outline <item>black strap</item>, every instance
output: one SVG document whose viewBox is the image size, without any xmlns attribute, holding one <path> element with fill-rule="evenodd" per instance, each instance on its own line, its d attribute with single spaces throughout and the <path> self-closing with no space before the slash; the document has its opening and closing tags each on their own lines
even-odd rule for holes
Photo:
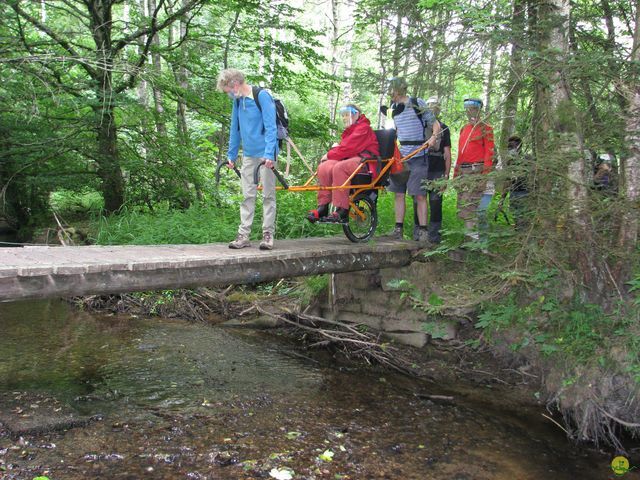
<svg viewBox="0 0 640 480">
<path fill-rule="evenodd" d="M 410 97 L 410 103 L 416 114 L 416 115 L 424 126 L 423 117 L 423 113 L 420 108 L 417 97 Z"/>
<path fill-rule="evenodd" d="M 261 103 L 260 105 L 259 95 L 260 91 L 264 90 L 263 88 L 256 86 L 252 86 L 252 95 L 258 109 L 262 112 Z"/>
<path fill-rule="evenodd" d="M 404 141 L 400 141 L 400 145 L 405 146 L 417 145 L 421 145 L 425 142 L 416 140 L 412 141 L 408 141 L 402 140 Z"/>
<path fill-rule="evenodd" d="M 382 167 L 382 159 L 380 155 L 376 155 L 369 151 L 370 150 L 366 150 L 360 153 L 361 161 L 363 163 L 367 161 L 374 160 L 376 160 L 376 170 L 377 174 L 375 175 L 379 175 L 381 171 Z"/>
</svg>

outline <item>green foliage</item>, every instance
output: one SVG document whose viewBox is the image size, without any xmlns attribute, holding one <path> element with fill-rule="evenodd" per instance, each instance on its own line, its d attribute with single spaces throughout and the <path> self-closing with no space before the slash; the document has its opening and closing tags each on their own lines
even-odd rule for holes
<svg viewBox="0 0 640 480">
<path fill-rule="evenodd" d="M 600 306 L 574 301 L 564 304 L 556 298 L 541 296 L 532 301 L 524 302 L 513 292 L 500 302 L 485 305 L 475 324 L 476 328 L 483 330 L 485 339 L 492 341 L 500 331 L 510 337 L 515 334 L 517 339 L 508 346 L 515 351 L 528 347 L 536 347 L 544 356 L 555 358 L 570 366 L 597 364 L 601 367 L 624 369 L 630 372 L 640 384 L 640 344 L 635 333 L 635 323 L 640 313 L 637 309 L 629 314 L 618 310 L 607 314 Z M 627 352 L 627 356 L 623 363 L 615 351 L 621 349 Z"/>
<path fill-rule="evenodd" d="M 638 306 L 640 306 L 640 296 L 638 296 L 638 292 L 640 292 L 640 274 L 636 274 L 633 278 L 633 279 L 626 283 L 629 285 L 629 292 L 634 293 L 635 295 L 634 304 Z"/>
<path fill-rule="evenodd" d="M 414 309 L 419 309 L 430 315 L 436 315 L 440 313 L 445 305 L 445 301 L 434 292 L 431 293 L 426 301 L 422 292 L 416 285 L 409 281 L 404 279 L 392 279 L 387 283 L 387 287 L 400 291 L 400 299 L 409 299 Z"/>
<path fill-rule="evenodd" d="M 198 203 L 185 210 L 172 210 L 165 204 L 156 206 L 153 212 L 136 209 L 124 209 L 118 214 L 107 217 L 101 217 L 95 227 L 95 242 L 103 245 L 126 244 L 147 245 L 145 244 L 174 244 L 207 243 L 226 241 L 235 238 L 236 230 L 235 226 L 236 214 L 229 209 L 205 208 Z"/>
<path fill-rule="evenodd" d="M 323 291 L 327 289 L 329 280 L 327 275 L 320 275 L 316 276 L 305 277 L 302 283 L 302 288 L 301 290 L 302 294 L 300 298 L 308 300 L 304 303 L 308 304 L 310 300 L 316 297 Z"/>
<path fill-rule="evenodd" d="M 428 334 L 435 339 L 444 339 L 448 338 L 448 332 L 445 325 L 441 323 L 437 322 L 423 322 L 422 327 L 423 331 Z"/>
<path fill-rule="evenodd" d="M 58 190 L 51 193 L 49 199 L 49 203 L 53 211 L 60 214 L 67 219 L 79 216 L 95 216 L 99 214 L 104 206 L 104 201 L 102 195 L 94 190 L 84 189 L 79 192 L 67 190 Z"/>
</svg>

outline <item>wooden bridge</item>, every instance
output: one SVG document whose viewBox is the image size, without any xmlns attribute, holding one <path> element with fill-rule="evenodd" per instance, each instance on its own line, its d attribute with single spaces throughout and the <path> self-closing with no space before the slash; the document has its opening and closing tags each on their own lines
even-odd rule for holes
<svg viewBox="0 0 640 480">
<path fill-rule="evenodd" d="M 0 301 L 136 291 L 257 283 L 283 278 L 403 266 L 409 264 L 414 251 L 417 247 L 416 243 L 377 239 L 367 244 L 354 244 L 342 237 L 277 241 L 273 251 L 260 251 L 256 241 L 251 248 L 232 250 L 224 244 L 140 246 L 89 246 L 71 247 L 27 246 L 20 248 L 0 248 Z"/>
</svg>

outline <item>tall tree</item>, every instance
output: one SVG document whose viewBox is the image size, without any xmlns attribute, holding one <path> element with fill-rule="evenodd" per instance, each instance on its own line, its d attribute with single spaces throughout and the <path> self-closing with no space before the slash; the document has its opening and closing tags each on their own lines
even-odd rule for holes
<svg viewBox="0 0 640 480">
<path fill-rule="evenodd" d="M 48 52 L 54 51 L 68 62 L 73 62 L 85 76 L 85 82 L 97 97 L 93 107 L 94 124 L 97 140 L 97 148 L 94 156 L 97 167 L 97 173 L 101 180 L 106 210 L 110 212 L 118 210 L 124 204 L 124 182 L 118 148 L 116 110 L 119 96 L 134 86 L 140 72 L 148 57 L 154 36 L 182 16 L 199 8 L 204 0 L 194 0 L 170 15 L 160 17 L 161 9 L 165 6 L 166 0 L 159 0 L 154 10 L 149 12 L 148 18 L 136 25 L 135 31 L 128 33 L 121 31 L 114 19 L 114 8 L 121 3 L 117 0 L 86 0 L 77 5 L 62 1 L 52 1 L 50 5 L 68 22 L 72 22 L 77 33 L 75 38 L 69 38 L 62 20 L 45 24 L 32 14 L 33 6 L 21 0 L 7 0 L 20 22 L 24 21 L 49 38 Z M 123 54 L 142 37 L 147 39 L 138 55 L 131 61 Z M 37 51 L 41 49 L 41 43 L 25 34 L 22 38 L 26 51 Z M 88 35 L 94 45 L 89 45 L 84 39 Z"/>
<path fill-rule="evenodd" d="M 503 118 L 500 131 L 499 144 L 500 155 L 505 158 L 507 143 L 507 139 L 515 132 L 515 122 L 517 111 L 518 100 L 522 86 L 523 72 L 523 60 L 522 55 L 523 49 L 523 45 L 527 40 L 525 29 L 525 4 L 524 0 L 513 0 L 511 24 L 511 48 L 509 62 L 509 67 L 506 85 L 506 92 L 503 102 Z"/>
<path fill-rule="evenodd" d="M 150 44 L 151 60 L 153 75 L 154 80 L 152 86 L 156 127 L 156 131 L 160 137 L 165 137 L 167 133 L 166 125 L 164 119 L 163 93 L 157 82 L 162 82 L 162 63 L 160 49 L 160 39 L 159 32 L 155 31 L 152 35 Z M 153 15 L 157 12 L 158 6 L 156 0 L 147 0 L 148 4 L 148 11 Z"/>
<path fill-rule="evenodd" d="M 617 276 L 622 282 L 627 281 L 632 272 L 628 258 L 633 254 L 637 247 L 639 224 L 638 202 L 640 198 L 640 2 L 635 0 L 635 21 L 632 47 L 626 86 L 627 100 L 625 138 L 627 151 L 621 160 L 621 172 L 622 176 L 621 189 L 621 196 L 625 200 L 627 207 L 622 217 L 618 237 L 618 244 L 624 254 L 615 269 Z"/>
</svg>

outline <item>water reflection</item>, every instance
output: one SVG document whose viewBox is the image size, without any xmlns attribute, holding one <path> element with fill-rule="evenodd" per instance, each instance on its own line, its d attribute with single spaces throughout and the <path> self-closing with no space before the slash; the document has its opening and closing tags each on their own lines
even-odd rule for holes
<svg viewBox="0 0 640 480">
<path fill-rule="evenodd" d="M 0 385 L 7 390 L 34 390 L 58 396 L 80 408 L 90 401 L 94 406 L 83 408 L 88 413 L 99 401 L 101 410 L 116 408 L 122 402 L 164 407 L 222 400 L 238 394 L 252 394 L 265 391 L 293 394 L 297 391 L 310 391 L 321 382 L 320 373 L 252 340 L 250 332 L 236 332 L 162 319 L 137 318 L 121 315 L 92 315 L 71 310 L 67 303 L 41 302 L 0 304 L 0 322 L 4 334 L 0 339 L 0 351 L 5 352 L 0 361 Z"/>
</svg>

